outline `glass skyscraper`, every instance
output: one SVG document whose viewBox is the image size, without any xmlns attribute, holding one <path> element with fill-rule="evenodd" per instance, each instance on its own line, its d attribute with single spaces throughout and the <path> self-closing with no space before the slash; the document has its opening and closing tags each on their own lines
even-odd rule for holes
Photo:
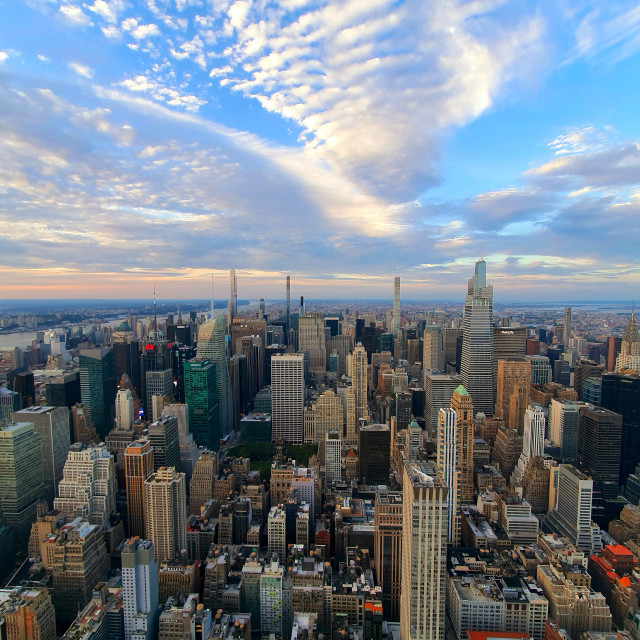
<svg viewBox="0 0 640 640">
<path fill-rule="evenodd" d="M 221 436 L 220 410 L 218 387 L 217 365 L 207 359 L 193 359 L 183 363 L 184 371 L 185 401 L 189 408 L 189 425 L 195 441 L 199 446 L 203 446 L 211 450 L 218 450 Z"/>
</svg>

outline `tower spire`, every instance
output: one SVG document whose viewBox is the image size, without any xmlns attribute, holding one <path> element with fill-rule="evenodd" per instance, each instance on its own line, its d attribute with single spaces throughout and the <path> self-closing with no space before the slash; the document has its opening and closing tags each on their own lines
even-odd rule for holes
<svg viewBox="0 0 640 640">
<path fill-rule="evenodd" d="M 154 301 L 153 300 L 154 308 L 154 325 L 155 339 L 157 340 L 158 335 L 157 332 L 157 311 L 156 298 L 155 281 L 154 283 L 154 287 L 153 291 Z"/>
<path fill-rule="evenodd" d="M 214 314 L 214 277 L 212 273 L 211 275 L 211 318 L 213 318 Z"/>
</svg>

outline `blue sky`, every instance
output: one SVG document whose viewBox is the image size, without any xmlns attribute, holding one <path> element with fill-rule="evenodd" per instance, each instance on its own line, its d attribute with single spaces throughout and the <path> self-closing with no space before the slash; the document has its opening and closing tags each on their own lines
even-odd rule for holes
<svg viewBox="0 0 640 640">
<path fill-rule="evenodd" d="M 213 0 L 0 0 L 0 283 L 3 297 L 141 297 L 155 284 L 161 297 L 206 297 L 211 272 L 226 293 L 228 268 L 237 268 L 241 296 L 278 296 L 285 276 L 291 273 L 295 296 L 362 298 L 391 296 L 392 276 L 401 275 L 406 298 L 461 298 L 482 243 L 497 300 L 628 299 L 638 296 L 640 221 L 640 125 L 639 118 L 640 6 L 636 2 L 445 0 L 345 0 L 341 2 Z"/>
</svg>

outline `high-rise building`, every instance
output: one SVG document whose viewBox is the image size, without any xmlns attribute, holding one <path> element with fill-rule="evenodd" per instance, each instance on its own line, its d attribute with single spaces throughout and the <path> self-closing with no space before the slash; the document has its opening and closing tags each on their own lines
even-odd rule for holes
<svg viewBox="0 0 640 640">
<path fill-rule="evenodd" d="M 448 488 L 448 507 L 447 540 L 454 546 L 459 546 L 461 537 L 460 499 L 459 491 L 460 479 L 460 470 L 458 462 L 458 447 L 457 418 L 455 410 L 447 408 L 439 410 L 437 450 L 437 464 L 443 476 L 444 482 Z"/>
<path fill-rule="evenodd" d="M 0 590 L 0 614 L 3 620 L 3 637 L 13 640 L 56 640 L 56 619 L 55 612 L 51 597 L 46 588 L 30 587 L 15 587 Z"/>
<path fill-rule="evenodd" d="M 592 478 L 594 490 L 598 492 L 606 499 L 615 499 L 619 492 L 620 467 L 622 438 L 622 415 L 600 407 L 581 406 L 579 412 L 578 440 L 577 455 L 578 467 Z"/>
<path fill-rule="evenodd" d="M 60 376 L 48 379 L 45 384 L 45 389 L 46 405 L 49 406 L 70 408 L 81 401 L 79 370 L 69 372 L 65 372 Z"/>
<path fill-rule="evenodd" d="M 54 501 L 54 508 L 64 514 L 69 521 L 79 517 L 102 528 L 107 528 L 111 517 L 116 511 L 116 502 L 117 484 L 114 461 L 105 444 L 86 446 L 76 442 L 69 451 L 64 468 L 64 474 L 58 488 L 58 496 Z"/>
<path fill-rule="evenodd" d="M 404 462 L 403 496 L 402 547 L 400 614 L 401 637 L 405 640 L 444 640 L 445 635 L 446 565 L 447 527 L 448 518 L 447 499 L 448 489 L 434 468 L 428 462 Z"/>
<path fill-rule="evenodd" d="M 231 325 L 233 320 L 237 315 L 237 280 L 236 273 L 235 269 L 230 269 L 230 307 L 231 313 L 229 319 L 229 325 Z"/>
<path fill-rule="evenodd" d="M 189 423 L 194 439 L 198 445 L 211 450 L 218 450 L 222 434 L 219 395 L 219 388 L 217 382 L 217 365 L 208 359 L 200 359 L 196 358 L 183 363 L 184 371 L 185 400 L 189 411 Z"/>
<path fill-rule="evenodd" d="M 572 335 L 572 328 L 571 311 L 572 311 L 570 307 L 566 307 L 564 310 L 563 340 L 563 344 L 566 350 L 569 346 L 569 341 Z"/>
<path fill-rule="evenodd" d="M 286 561 L 287 553 L 286 530 L 286 511 L 280 506 L 272 506 L 267 518 L 268 548 L 269 555 L 277 554 L 282 562 Z"/>
<path fill-rule="evenodd" d="M 527 466 L 530 460 L 535 457 L 542 457 L 544 453 L 545 419 L 543 408 L 538 405 L 530 405 L 525 412 L 524 420 L 523 449 L 513 473 L 512 478 L 512 484 L 520 484 Z"/>
<path fill-rule="evenodd" d="M 622 415 L 622 432 L 620 470 L 620 484 L 626 484 L 628 476 L 634 472 L 634 468 L 640 458 L 640 376 L 635 374 L 606 374 L 602 378 L 601 406 Z"/>
<path fill-rule="evenodd" d="M 558 481 L 556 499 L 556 506 L 550 513 L 545 522 L 546 530 L 553 531 L 567 537 L 580 549 L 589 553 L 598 553 L 602 548 L 602 541 L 600 535 L 600 529 L 592 520 L 593 480 L 573 466 L 566 464 L 560 464 L 558 470 Z"/>
<path fill-rule="evenodd" d="M 310 312 L 299 318 L 298 341 L 298 349 L 309 353 L 309 373 L 324 376 L 326 369 L 326 352 L 324 323 L 323 318 L 321 313 L 312 313 Z"/>
<path fill-rule="evenodd" d="M 426 325 L 424 329 L 423 338 L 423 353 L 422 357 L 423 369 L 444 372 L 444 367 L 442 329 L 441 325 Z"/>
<path fill-rule="evenodd" d="M 359 424 L 360 420 L 368 420 L 369 415 L 368 410 L 368 405 L 367 372 L 368 366 L 367 353 L 364 347 L 360 343 L 355 346 L 352 354 L 351 363 L 351 376 L 353 389 L 355 394 L 356 424 Z"/>
<path fill-rule="evenodd" d="M 451 408 L 456 412 L 457 432 L 456 438 L 458 451 L 457 462 L 460 472 L 460 479 L 459 488 L 461 504 L 474 502 L 474 481 L 473 477 L 474 465 L 474 455 L 473 451 L 474 437 L 474 410 L 472 399 L 461 384 L 454 392 L 451 399 Z"/>
<path fill-rule="evenodd" d="M 113 428 L 114 408 L 114 402 L 116 394 L 116 382 L 113 349 L 109 347 L 81 350 L 79 358 L 81 395 L 82 402 L 88 409 L 97 432 L 103 438 Z"/>
<path fill-rule="evenodd" d="M 325 453 L 325 479 L 327 486 L 334 482 L 340 482 L 342 479 L 342 462 L 341 458 L 342 442 L 341 433 L 335 430 L 331 430 L 325 433 L 324 447 Z"/>
<path fill-rule="evenodd" d="M 14 424 L 0 425 L 0 485 L 0 509 L 13 532 L 14 551 L 18 552 L 26 549 L 32 522 L 36 520 L 36 508 L 38 501 L 42 499 L 44 489 L 43 474 L 42 435 L 35 430 L 32 422 L 19 422 Z"/>
<path fill-rule="evenodd" d="M 281 437 L 284 441 L 295 443 L 303 443 L 303 410 L 305 393 L 304 378 L 304 354 L 276 354 L 271 359 L 271 365 L 272 425 L 272 442 Z"/>
<path fill-rule="evenodd" d="M 382 599 L 385 618 L 395 621 L 399 619 L 400 611 L 400 596 L 402 545 L 402 523 L 403 513 L 401 492 L 376 492 L 374 519 L 375 532 L 374 545 L 374 556 L 377 582 L 382 588 Z"/>
<path fill-rule="evenodd" d="M 359 434 L 360 477 L 361 483 L 372 485 L 384 485 L 389 484 L 391 441 L 391 432 L 389 426 L 381 424 L 371 424 L 360 427 Z"/>
<path fill-rule="evenodd" d="M 130 443 L 125 452 L 125 470 L 128 524 L 128 532 L 131 537 L 136 536 L 141 538 L 145 537 L 145 481 L 153 472 L 153 450 L 147 438 Z"/>
<path fill-rule="evenodd" d="M 495 412 L 495 416 L 502 419 L 506 425 L 520 431 L 523 427 L 521 420 L 524 416 L 524 412 L 529 403 L 531 379 L 531 364 L 529 360 L 523 358 L 516 360 L 497 360 L 497 388 Z M 521 407 L 521 411 L 512 416 L 510 412 L 511 398 L 516 388 L 519 395 L 518 407 Z"/>
<path fill-rule="evenodd" d="M 71 407 L 72 436 L 74 442 L 80 442 L 84 444 L 92 444 L 97 443 L 101 440 L 98 436 L 89 412 L 85 405 L 79 403 Z"/>
<path fill-rule="evenodd" d="M 124 634 L 125 640 L 155 640 L 157 629 L 158 619 L 160 614 L 159 599 L 158 572 L 153 542 L 135 537 L 128 540 L 121 553 L 123 602 L 124 610 Z"/>
<path fill-rule="evenodd" d="M 180 472 L 180 448 L 179 439 L 178 422 L 176 418 L 172 416 L 161 416 L 158 420 L 150 424 L 148 428 L 148 438 L 154 453 L 154 470 L 158 470 L 161 467 L 173 467 Z"/>
<path fill-rule="evenodd" d="M 580 404 L 576 402 L 563 399 L 552 398 L 549 410 L 549 423 L 550 439 L 555 446 L 560 447 L 562 462 L 575 464 L 577 460 L 578 442 L 578 432 Z"/>
<path fill-rule="evenodd" d="M 493 287 L 486 284 L 486 262 L 481 259 L 475 264 L 475 275 L 468 280 L 468 293 L 465 299 L 462 348 L 461 371 L 464 386 L 471 396 L 475 410 L 484 413 L 488 416 L 492 415 L 494 407 L 493 392 Z"/>
<path fill-rule="evenodd" d="M 123 430 L 130 430 L 133 426 L 135 420 L 134 411 L 134 402 L 131 390 L 127 389 L 119 389 L 116 396 L 115 410 L 116 418 L 116 428 Z"/>
<path fill-rule="evenodd" d="M 201 454 L 201 452 L 190 430 L 189 407 L 187 404 L 179 403 L 170 403 L 163 406 L 163 415 L 176 417 L 178 425 L 178 432 L 180 452 L 180 469 L 186 476 L 187 484 L 190 480 L 194 465 Z"/>
<path fill-rule="evenodd" d="M 283 633 L 284 619 L 287 613 L 283 597 L 283 585 L 284 569 L 278 561 L 273 561 L 267 564 L 260 578 L 260 586 L 261 632 L 264 634 L 276 634 L 276 636 L 285 637 Z"/>
<path fill-rule="evenodd" d="M 552 381 L 552 372 L 550 362 L 548 356 L 538 355 L 528 355 L 524 357 L 531 363 L 531 384 L 543 385 Z"/>
<path fill-rule="evenodd" d="M 209 451 L 204 451 L 195 464 L 190 484 L 190 513 L 194 515 L 199 515 L 202 506 L 212 497 L 214 484 L 217 473 L 217 459 L 216 455 Z"/>
<path fill-rule="evenodd" d="M 391 332 L 395 339 L 400 326 L 400 277 L 394 277 L 394 298 L 393 305 L 392 328 Z"/>
<path fill-rule="evenodd" d="M 435 436 L 438 425 L 438 413 L 441 408 L 449 408 L 454 390 L 462 384 L 462 380 L 461 376 L 455 375 L 446 375 L 431 371 L 424 371 L 425 403 L 424 415 L 425 421 L 425 429 L 430 436 Z"/>
<path fill-rule="evenodd" d="M 42 435 L 42 449 L 44 474 L 45 496 L 49 503 L 54 499 L 58 484 L 62 478 L 65 462 L 70 445 L 69 410 L 65 407 L 33 406 L 14 413 L 14 421 L 19 422 L 32 422 L 35 430 Z"/>
<path fill-rule="evenodd" d="M 177 472 L 173 467 L 162 467 L 144 481 L 144 490 L 145 526 L 146 536 L 153 542 L 157 560 L 162 561 L 178 557 L 181 551 L 186 548 L 186 526 L 187 516 L 185 475 Z"/>
<path fill-rule="evenodd" d="M 200 360 L 209 360 L 216 366 L 221 438 L 230 434 L 233 428 L 233 411 L 231 382 L 227 362 L 224 321 L 224 315 L 218 315 L 201 325 L 198 331 L 198 339 L 196 357 Z"/>
<path fill-rule="evenodd" d="M 314 424 L 315 430 L 313 442 L 318 443 L 324 441 L 325 435 L 331 431 L 337 431 L 341 437 L 343 432 L 344 416 L 343 408 L 341 398 L 335 394 L 332 390 L 327 390 L 320 395 L 314 407 Z"/>
</svg>

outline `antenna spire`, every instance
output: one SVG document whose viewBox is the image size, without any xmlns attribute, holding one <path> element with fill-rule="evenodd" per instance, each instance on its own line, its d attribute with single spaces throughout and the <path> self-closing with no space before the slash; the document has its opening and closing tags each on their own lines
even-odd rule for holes
<svg viewBox="0 0 640 640">
<path fill-rule="evenodd" d="M 155 339 L 157 340 L 158 335 L 157 332 L 157 311 L 156 298 L 155 281 L 154 284 L 153 294 L 154 298 L 154 325 Z"/>
<path fill-rule="evenodd" d="M 483 259 L 483 249 L 484 243 L 482 240 L 481 245 L 481 262 Z"/>
</svg>

